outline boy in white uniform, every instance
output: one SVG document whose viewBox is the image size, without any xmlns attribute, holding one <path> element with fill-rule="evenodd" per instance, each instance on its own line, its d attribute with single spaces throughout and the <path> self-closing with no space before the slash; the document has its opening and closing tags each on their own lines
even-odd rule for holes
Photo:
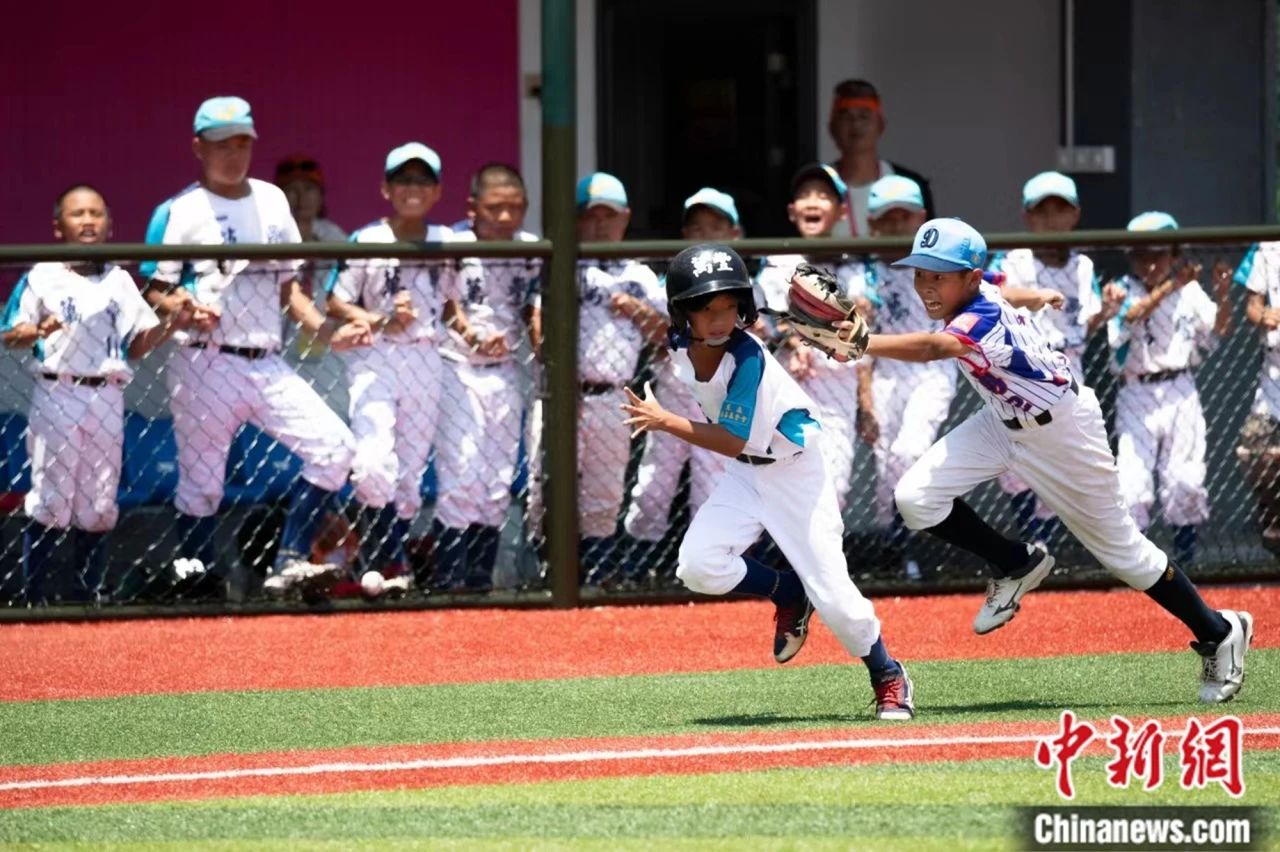
<svg viewBox="0 0 1280 852">
<path fill-rule="evenodd" d="M 351 431 L 307 382 L 282 358 L 282 307 L 307 332 L 337 351 L 371 342 L 369 325 L 359 320 L 342 324 L 323 318 L 297 280 L 301 261 L 147 261 L 140 269 L 149 280 L 146 298 L 162 315 L 191 308 L 194 332 L 181 334 L 167 372 L 178 452 L 179 480 L 176 497 L 181 555 L 209 570 L 214 559 L 213 539 L 223 490 L 226 461 L 237 430 L 251 420 L 299 456 L 305 465 L 289 508 L 274 568 L 263 585 L 268 594 L 283 595 L 290 591 L 324 592 L 342 576 L 340 567 L 307 562 L 315 534 L 336 491 L 346 482 L 354 450 Z M 227 245 L 237 243 L 298 243 L 301 239 L 283 192 L 273 184 L 247 177 L 256 133 L 249 104 L 238 97 L 216 97 L 203 102 L 195 115 L 192 149 L 201 166 L 201 180 L 157 207 L 148 228 L 146 242 L 185 245 Z"/>
<path fill-rule="evenodd" d="M 1241 687 L 1254 618 L 1247 611 L 1210 610 L 1182 570 L 1144 536 L 1126 510 L 1100 407 L 1091 389 L 1079 384 L 1065 355 L 1052 349 L 1038 328 L 1002 298 L 1000 290 L 981 281 L 987 246 L 979 232 L 957 218 L 926 221 L 914 237 L 914 253 L 897 264 L 915 269 L 915 287 L 931 318 L 947 321 L 943 331 L 870 336 L 868 355 L 920 362 L 956 358 L 965 377 L 987 405 L 941 439 L 902 477 L 894 496 L 908 528 L 925 530 L 990 562 L 994 576 L 973 627 L 981 635 L 1001 627 L 1015 616 L 1022 598 L 1047 576 L 1055 562 L 1044 547 L 1007 539 L 977 516 L 961 497 L 976 487 L 1010 470 L 1018 474 L 1114 576 L 1146 594 L 1185 624 L 1196 637 L 1191 646 L 1202 658 L 1200 701 L 1213 703 L 1231 700 Z"/>
<path fill-rule="evenodd" d="M 726 469 L 706 503 L 699 509 L 681 545 L 677 575 L 690 589 L 706 594 L 744 593 L 769 598 L 776 606 L 775 659 L 781 663 L 793 658 L 806 640 L 809 617 L 814 607 L 851 655 L 862 658 L 867 667 L 875 694 L 877 719 L 905 720 L 914 717 L 913 686 L 902 665 L 888 655 L 872 605 L 859 592 L 849 576 L 842 550 L 843 525 L 826 459 L 816 446 L 824 437 L 814 404 L 757 339 L 738 326 L 753 324 L 756 312 L 752 283 L 742 259 L 725 244 L 700 244 L 678 254 L 667 274 L 668 309 L 671 316 L 674 367 L 677 378 L 690 386 L 704 417 L 690 420 L 664 409 L 647 389 L 643 401 L 628 389 L 627 423 L 643 431 L 663 431 L 727 457 Z M 766 529 L 796 570 L 776 571 L 742 555 Z"/>
<path fill-rule="evenodd" d="M 31 607 L 45 603 L 44 582 L 58 538 L 54 531 L 72 529 L 78 594 L 93 602 L 100 601 L 107 564 L 107 536 L 118 520 L 117 492 L 123 459 L 124 417 L 123 389 L 133 375 L 126 359 L 138 359 L 192 321 L 190 309 L 171 314 L 162 325 L 125 269 L 111 264 L 38 263 L 18 281 L 0 321 L 0 333 L 6 348 L 34 350 L 31 366 L 36 381 L 29 416 L 28 443 L 33 483 L 23 506 L 30 520 L 24 531 L 22 571 L 24 600 Z M 108 241 L 111 220 L 105 200 L 95 188 L 81 183 L 63 192 L 54 204 L 53 225 L 55 237 L 71 245 L 93 245 Z"/>
<path fill-rule="evenodd" d="M 345 354 L 350 390 L 350 421 L 356 444 L 351 480 L 366 516 L 364 535 L 365 567 L 379 572 L 397 591 L 410 583 L 405 546 L 411 524 L 421 506 L 421 483 L 436 434 L 441 400 L 442 362 L 437 348 L 444 335 L 443 322 L 452 316 L 458 297 L 455 272 L 447 262 L 425 263 L 392 259 L 356 261 L 332 272 L 326 286 L 329 314 L 342 320 L 359 319 L 367 322 L 376 334 L 374 345 Z M 409 142 L 390 151 L 384 163 L 382 193 L 393 207 L 393 215 L 356 230 L 349 239 L 355 243 L 444 242 L 452 236 L 448 228 L 428 224 L 425 219 L 440 197 L 441 158 L 423 143 Z"/>
<path fill-rule="evenodd" d="M 1229 278 L 1219 276 L 1215 303 L 1195 279 L 1199 266 L 1176 263 L 1176 250 L 1170 247 L 1148 246 L 1130 250 L 1131 272 L 1118 282 L 1127 299 L 1107 329 L 1114 369 L 1123 380 L 1116 399 L 1117 460 L 1124 499 L 1140 529 L 1147 530 L 1156 496 L 1157 475 L 1163 515 L 1174 531 L 1174 560 L 1188 565 L 1194 557 L 1197 526 L 1208 519 L 1209 507 L 1206 479 L 1206 423 L 1192 371 L 1230 325 Z M 1132 219 L 1128 230 L 1143 232 L 1177 229 L 1177 222 L 1166 212 L 1146 212 Z"/>
</svg>

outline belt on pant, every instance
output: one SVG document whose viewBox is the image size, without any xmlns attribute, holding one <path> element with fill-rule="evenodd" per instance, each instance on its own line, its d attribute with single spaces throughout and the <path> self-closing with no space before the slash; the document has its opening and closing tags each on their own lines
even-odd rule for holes
<svg viewBox="0 0 1280 852">
<path fill-rule="evenodd" d="M 776 460 L 775 458 L 750 455 L 744 453 L 736 456 L 736 460 L 743 463 L 754 466 L 760 466 L 773 464 Z"/>
<path fill-rule="evenodd" d="M 602 382 L 581 382 L 581 394 L 590 396 L 604 395 L 616 391 L 620 385 Z"/>
<path fill-rule="evenodd" d="M 275 354 L 275 350 L 264 348 L 242 347 L 223 345 L 217 345 L 216 349 L 222 353 L 229 354 L 252 360 L 259 360 Z M 188 344 L 190 348 L 199 349 L 207 349 L 213 347 L 213 344 L 198 341 Z"/>
<path fill-rule="evenodd" d="M 1137 381 L 1141 383 L 1154 383 L 1172 380 L 1190 372 L 1189 367 L 1180 369 L 1168 370 L 1144 374 L 1136 376 Z"/>
<path fill-rule="evenodd" d="M 109 384 L 109 379 L 105 377 L 95 376 L 83 376 L 65 375 L 49 372 L 42 372 L 41 375 L 45 380 L 56 382 L 67 382 L 71 384 L 95 387 L 101 387 Z"/>
<path fill-rule="evenodd" d="M 1051 412 L 1048 409 L 1040 413 L 1033 418 L 1034 422 L 1041 426 L 1049 424 L 1053 419 Z M 1024 424 L 1016 418 L 1001 421 L 1005 426 L 1012 430 L 1019 430 L 1024 428 Z M 1069 389 L 1074 393 L 1078 394 L 1078 383 L 1073 378 Z"/>
</svg>

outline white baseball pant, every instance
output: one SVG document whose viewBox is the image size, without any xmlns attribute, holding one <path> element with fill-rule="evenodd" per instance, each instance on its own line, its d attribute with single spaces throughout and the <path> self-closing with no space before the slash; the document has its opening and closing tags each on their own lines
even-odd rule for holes
<svg viewBox="0 0 1280 852">
<path fill-rule="evenodd" d="M 354 453 L 354 439 L 348 427 L 307 382 L 276 353 L 260 359 L 249 359 L 210 348 L 178 347 L 166 371 L 178 451 L 179 477 L 175 503 L 180 512 L 193 517 L 207 517 L 216 514 L 223 495 L 226 463 L 235 433 L 246 422 L 253 422 L 300 457 L 303 462 L 302 478 L 328 492 L 339 490 L 348 478 Z"/>
<path fill-rule="evenodd" d="M 479 365 L 449 360 L 444 367 L 443 401 L 436 454 L 439 492 L 435 516 L 446 526 L 459 530 L 473 524 L 500 528 L 506 519 L 519 448 L 522 401 L 517 364 L 509 361 L 490 365 Z"/>
<path fill-rule="evenodd" d="M 1186 372 L 1173 379 L 1150 383 L 1127 381 L 1117 392 L 1116 429 L 1118 437 L 1117 457 L 1123 496 L 1139 527 L 1145 530 L 1151 521 L 1151 508 L 1156 497 L 1155 476 L 1159 481 L 1159 494 L 1164 516 L 1168 523 L 1175 526 L 1199 524 L 1208 519 L 1209 510 L 1206 480 L 1206 423 L 1192 373 Z"/>
<path fill-rule="evenodd" d="M 1005 495 L 1015 496 L 1029 490 L 1030 486 L 1014 473 L 1007 472 L 997 478 L 998 485 Z M 1080 352 L 1073 350 L 1064 351 L 1070 362 L 1072 374 L 1080 385 L 1084 385 L 1084 375 Z M 1037 500 L 1034 509 L 1034 518 L 1040 521 L 1048 521 L 1056 517 L 1043 501 Z"/>
<path fill-rule="evenodd" d="M 1053 421 L 1042 426 L 1033 425 L 1011 431 L 987 406 L 940 439 L 900 480 L 894 496 L 907 527 L 919 530 L 935 526 L 950 514 L 955 499 L 1009 470 L 1020 476 L 1110 573 L 1132 587 L 1143 591 L 1153 585 L 1167 566 L 1167 556 L 1142 534 L 1123 502 L 1119 473 L 1107 439 L 1103 415 L 1093 390 L 1081 385 L 1078 396 L 1069 392 L 1051 411 Z"/>
<path fill-rule="evenodd" d="M 872 603 L 863 596 L 850 578 L 843 550 L 843 523 L 835 496 L 835 486 L 820 448 L 811 446 L 794 457 L 761 467 L 730 460 L 706 503 L 698 510 L 680 547 L 677 575 L 692 591 L 716 595 L 728 594 L 747 574 L 741 554 L 766 530 L 794 569 L 820 617 L 853 657 L 865 656 L 881 634 Z M 813 439 L 816 444 L 826 439 L 826 434 Z"/>
<path fill-rule="evenodd" d="M 878 526 L 889 527 L 897 510 L 893 496 L 896 485 L 908 469 L 919 460 L 934 442 L 949 412 L 956 388 L 956 371 L 949 362 L 920 365 L 883 359 L 876 362 L 873 375 L 872 388 L 879 435 L 874 447 L 877 477 L 876 494 L 876 513 Z"/>
</svg>

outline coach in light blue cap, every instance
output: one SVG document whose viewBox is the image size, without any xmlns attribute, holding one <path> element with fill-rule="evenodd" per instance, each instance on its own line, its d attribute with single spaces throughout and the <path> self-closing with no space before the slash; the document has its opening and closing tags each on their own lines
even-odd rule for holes
<svg viewBox="0 0 1280 852">
<path fill-rule="evenodd" d="M 194 121 L 194 133 L 207 141 L 219 141 L 240 135 L 246 135 L 252 138 L 257 138 L 250 106 L 244 99 L 233 96 L 219 96 L 204 101 L 197 111 Z"/>
<path fill-rule="evenodd" d="M 591 207 L 602 206 L 621 212 L 628 210 L 628 200 L 626 191 L 621 181 L 613 175 L 605 172 L 596 172 L 583 178 L 578 182 L 576 190 L 576 207 L 579 212 Z"/>
<path fill-rule="evenodd" d="M 439 181 L 441 175 L 442 167 L 442 162 L 437 152 L 424 144 L 417 142 L 409 142 L 395 148 L 388 153 L 384 167 L 384 176 L 389 176 L 407 163 L 416 160 L 422 162 Z"/>
<path fill-rule="evenodd" d="M 958 218 L 936 218 L 926 222 L 918 229 L 913 242 L 914 251 L 911 255 L 893 263 L 893 267 L 908 267 L 943 273 L 963 271 L 983 268 L 986 261 L 987 247 L 984 239 L 976 229 Z"/>
<path fill-rule="evenodd" d="M 1079 199 L 1075 181 L 1067 175 L 1054 171 L 1045 171 L 1034 176 L 1025 183 L 1023 190 L 1023 201 L 1024 209 L 1030 210 L 1046 198 L 1055 197 L 1063 199 L 1076 208 L 1080 207 Z"/>
</svg>

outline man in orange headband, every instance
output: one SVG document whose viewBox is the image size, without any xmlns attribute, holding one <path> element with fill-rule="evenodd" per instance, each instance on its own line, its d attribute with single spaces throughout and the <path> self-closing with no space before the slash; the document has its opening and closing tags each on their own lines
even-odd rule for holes
<svg viewBox="0 0 1280 852">
<path fill-rule="evenodd" d="M 909 178 L 920 185 L 928 217 L 936 216 L 928 180 L 916 172 L 896 163 L 881 159 L 877 146 L 886 126 L 880 98 L 874 86 L 864 80 L 846 80 L 836 85 L 828 129 L 840 153 L 840 158 L 832 163 L 848 186 L 849 217 L 838 224 L 833 236 L 868 236 L 868 204 L 871 184 L 881 177 L 896 174 Z"/>
</svg>

